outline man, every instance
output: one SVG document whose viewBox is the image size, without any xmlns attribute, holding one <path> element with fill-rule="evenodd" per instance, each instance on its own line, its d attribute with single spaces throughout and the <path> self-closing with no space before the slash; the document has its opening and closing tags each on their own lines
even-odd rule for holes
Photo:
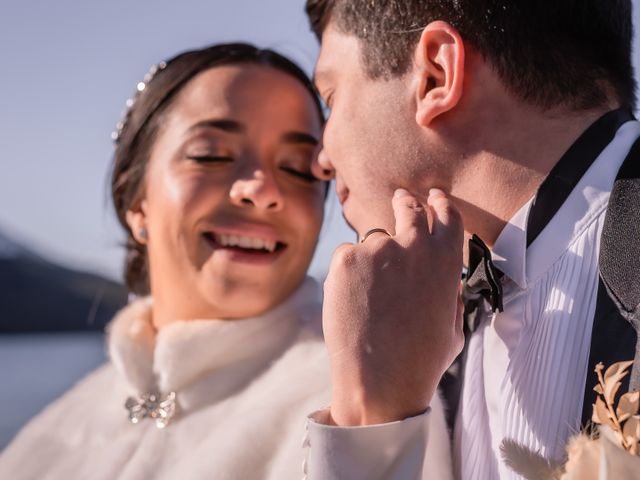
<svg viewBox="0 0 640 480">
<path fill-rule="evenodd" d="M 521 478 L 506 466 L 500 451 L 504 441 L 513 441 L 550 462 L 563 461 L 566 441 L 589 415 L 589 393 L 596 380 L 590 373 L 596 361 L 613 362 L 612 352 L 633 359 L 635 333 L 628 322 L 603 324 L 601 319 L 615 317 L 599 275 L 598 259 L 609 196 L 620 167 L 640 135 L 640 125 L 631 115 L 636 102 L 631 57 L 631 3 L 627 0 L 559 0 L 548 2 L 493 0 L 307 0 L 307 13 L 322 46 L 315 73 L 317 88 L 331 110 L 315 172 L 328 178 L 334 175 L 345 218 L 366 241 L 357 245 L 343 245 L 336 251 L 325 286 L 324 329 L 332 364 L 333 394 L 329 410 L 315 414 L 309 424 L 309 478 L 434 478 L 423 460 L 425 442 L 447 440 L 428 436 L 428 406 L 446 369 L 462 349 L 463 339 L 458 287 L 463 255 L 463 235 L 475 234 L 465 255 L 481 266 L 470 265 L 465 319 L 470 329 L 462 362 L 456 366 L 463 382 L 459 403 L 454 392 L 454 470 L 461 479 Z M 599 335 L 612 341 L 603 348 Z"/>
</svg>

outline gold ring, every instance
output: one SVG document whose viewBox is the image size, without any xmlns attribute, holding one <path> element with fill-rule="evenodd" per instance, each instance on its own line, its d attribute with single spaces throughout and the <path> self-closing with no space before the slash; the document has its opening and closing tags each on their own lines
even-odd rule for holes
<svg viewBox="0 0 640 480">
<path fill-rule="evenodd" d="M 365 240 L 371 235 L 375 233 L 383 233 L 390 237 L 392 237 L 392 236 L 386 229 L 380 228 L 374 228 L 369 230 L 364 234 L 364 235 L 360 241 L 360 243 L 364 243 Z"/>
</svg>

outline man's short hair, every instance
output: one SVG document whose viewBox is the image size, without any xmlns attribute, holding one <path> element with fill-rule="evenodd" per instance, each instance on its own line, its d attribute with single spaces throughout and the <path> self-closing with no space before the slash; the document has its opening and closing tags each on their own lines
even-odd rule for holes
<svg viewBox="0 0 640 480">
<path fill-rule="evenodd" d="M 413 53 L 423 28 L 433 21 L 442 20 L 457 28 L 465 42 L 489 61 L 507 88 L 519 99 L 545 109 L 561 106 L 584 110 L 603 106 L 613 94 L 622 106 L 634 109 L 636 104 L 635 84 L 631 54 L 633 33 L 631 0 L 315 0 L 306 0 L 306 10 L 313 30 L 319 39 L 329 22 L 333 22 L 340 32 L 357 36 L 361 40 L 363 63 L 370 78 L 391 78 L 405 73 L 411 64 Z"/>
</svg>

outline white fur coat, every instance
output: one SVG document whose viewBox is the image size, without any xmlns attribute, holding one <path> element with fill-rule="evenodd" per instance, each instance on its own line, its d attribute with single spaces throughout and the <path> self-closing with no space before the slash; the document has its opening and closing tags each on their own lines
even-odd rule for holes
<svg viewBox="0 0 640 480">
<path fill-rule="evenodd" d="M 330 402 L 329 367 L 325 349 L 319 332 L 320 312 L 317 283 L 308 280 L 287 302 L 261 317 L 236 321 L 205 320 L 173 323 L 154 333 L 151 323 L 151 299 L 140 299 L 127 307 L 110 323 L 108 344 L 111 362 L 92 373 L 31 421 L 0 456 L 0 478 L 20 480 L 73 479 L 111 480 L 184 479 L 302 479 L 305 452 L 301 444 L 307 416 Z M 174 418 L 161 430 L 150 417 L 131 424 L 124 404 L 128 397 L 153 392 L 164 395 L 175 391 L 177 408 Z M 440 444 L 428 461 L 450 465 L 447 432 L 431 430 L 430 439 Z M 441 403 L 437 399 L 432 406 L 432 415 L 440 419 L 443 415 Z"/>
</svg>

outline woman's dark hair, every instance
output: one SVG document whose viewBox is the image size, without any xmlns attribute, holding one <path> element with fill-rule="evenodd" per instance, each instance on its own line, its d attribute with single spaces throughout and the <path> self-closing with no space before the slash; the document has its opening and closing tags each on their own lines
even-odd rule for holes
<svg viewBox="0 0 640 480">
<path fill-rule="evenodd" d="M 115 150 L 111 186 L 112 199 L 118 220 L 127 233 L 125 269 L 124 275 L 127 287 L 135 294 L 144 295 L 149 294 L 148 261 L 146 247 L 136 241 L 126 220 L 126 213 L 140 198 L 150 152 L 162 121 L 163 114 L 179 91 L 198 74 L 212 67 L 233 64 L 253 64 L 271 67 L 290 75 L 302 83 L 314 100 L 320 119 L 324 122 L 323 110 L 316 89 L 304 71 L 289 59 L 269 49 L 260 49 L 250 44 L 236 43 L 214 45 L 201 49 L 184 52 L 167 61 L 154 66 L 144 80 L 138 84 L 136 96 L 127 102 L 128 111 L 114 133 Z"/>
</svg>

